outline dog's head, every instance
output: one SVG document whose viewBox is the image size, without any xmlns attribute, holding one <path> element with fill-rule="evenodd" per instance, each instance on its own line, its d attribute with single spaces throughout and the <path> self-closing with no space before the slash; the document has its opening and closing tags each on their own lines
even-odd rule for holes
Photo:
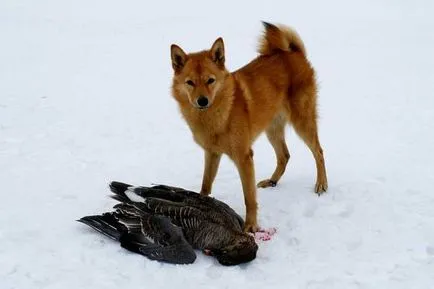
<svg viewBox="0 0 434 289">
<path fill-rule="evenodd" d="M 217 94 L 223 88 L 223 84 L 228 73 L 225 67 L 225 58 L 224 43 L 222 38 L 218 38 L 213 44 L 211 49 L 187 54 L 176 44 L 171 44 L 171 59 L 174 72 L 173 83 L 173 88 L 179 101 L 187 101 L 194 107 L 201 110 L 209 108 L 214 102 Z"/>
</svg>

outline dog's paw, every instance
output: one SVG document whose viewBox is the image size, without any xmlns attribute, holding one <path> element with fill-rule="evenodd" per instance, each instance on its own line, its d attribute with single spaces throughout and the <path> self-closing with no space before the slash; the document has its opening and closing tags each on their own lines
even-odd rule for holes
<svg viewBox="0 0 434 289">
<path fill-rule="evenodd" d="M 250 223 L 246 222 L 244 226 L 244 227 L 243 231 L 247 233 L 255 233 L 259 231 L 259 226 L 255 223 Z"/>
<path fill-rule="evenodd" d="M 265 179 L 267 180 L 263 180 L 259 182 L 258 181 L 257 187 L 260 188 L 275 187 L 277 184 L 277 182 L 273 180 L 269 179 Z"/>
<path fill-rule="evenodd" d="M 323 182 L 317 182 L 315 186 L 315 193 L 319 195 L 320 195 L 326 192 L 328 188 L 328 186 L 327 181 Z"/>
</svg>

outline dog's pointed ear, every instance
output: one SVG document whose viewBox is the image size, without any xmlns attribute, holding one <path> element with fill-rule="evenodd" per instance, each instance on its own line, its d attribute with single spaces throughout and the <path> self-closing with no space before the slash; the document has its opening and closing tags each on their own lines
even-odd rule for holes
<svg viewBox="0 0 434 289">
<path fill-rule="evenodd" d="M 225 62 L 225 56 L 224 43 L 222 38 L 220 36 L 213 44 L 211 49 L 210 51 L 212 59 L 216 64 L 221 65 L 223 66 Z"/>
<path fill-rule="evenodd" d="M 172 66 L 175 72 L 179 72 L 184 66 L 187 59 L 187 54 L 177 45 L 176 44 L 172 44 L 171 47 L 171 54 Z"/>
</svg>

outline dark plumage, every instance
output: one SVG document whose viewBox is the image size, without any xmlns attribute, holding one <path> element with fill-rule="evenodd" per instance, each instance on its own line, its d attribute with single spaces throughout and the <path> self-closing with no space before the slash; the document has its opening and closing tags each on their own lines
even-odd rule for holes
<svg viewBox="0 0 434 289">
<path fill-rule="evenodd" d="M 173 263 L 193 263 L 196 257 L 193 249 L 199 249 L 210 253 L 216 257 L 222 265 L 234 265 L 251 261 L 255 258 L 258 247 L 253 237 L 242 231 L 244 223 L 241 217 L 226 204 L 213 198 L 180 188 L 162 185 L 147 187 L 136 187 L 120 182 L 111 182 L 110 189 L 115 194 L 111 197 L 121 202 L 114 206 L 115 211 L 98 216 L 85 217 L 79 220 L 84 223 L 120 242 L 122 247 L 141 254 L 153 259 Z"/>
<path fill-rule="evenodd" d="M 170 220 L 162 216 L 157 216 L 131 209 L 122 211 L 118 209 L 114 212 L 106 213 L 99 215 L 84 217 L 77 221 L 86 224 L 105 235 L 117 241 L 119 241 L 122 247 L 128 250 L 145 256 L 150 259 L 155 260 L 178 264 L 187 264 L 192 263 L 196 260 L 196 255 L 190 244 L 186 241 L 180 228 L 172 224 Z"/>
</svg>

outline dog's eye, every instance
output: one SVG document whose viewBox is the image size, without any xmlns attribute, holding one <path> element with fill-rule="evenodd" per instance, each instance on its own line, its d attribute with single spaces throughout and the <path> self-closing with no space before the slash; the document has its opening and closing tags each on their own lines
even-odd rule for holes
<svg viewBox="0 0 434 289">
<path fill-rule="evenodd" d="M 214 78 L 210 78 L 207 80 L 207 84 L 211 84 L 215 82 L 215 79 Z"/>
<path fill-rule="evenodd" d="M 194 87 L 194 82 L 192 80 L 188 80 L 187 82 L 186 80 L 186 84 L 190 85 L 190 86 Z"/>
</svg>

